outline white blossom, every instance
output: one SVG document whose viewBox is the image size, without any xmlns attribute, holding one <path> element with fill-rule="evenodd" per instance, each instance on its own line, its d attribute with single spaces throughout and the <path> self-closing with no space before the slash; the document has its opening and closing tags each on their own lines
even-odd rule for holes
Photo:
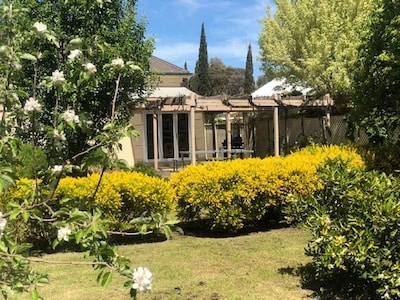
<svg viewBox="0 0 400 300">
<path fill-rule="evenodd" d="M 13 62 L 13 67 L 14 65 L 15 70 L 20 71 L 22 69 L 22 65 L 21 64 L 17 62 Z"/>
<path fill-rule="evenodd" d="M 66 110 L 61 116 L 62 119 L 67 122 L 71 122 L 72 121 L 76 123 L 79 123 L 79 116 L 75 114 L 75 111 L 70 109 L 68 110 Z"/>
<path fill-rule="evenodd" d="M 52 74 L 51 78 L 53 82 L 53 83 L 58 84 L 59 84 L 65 81 L 64 75 L 62 71 L 60 72 L 59 70 L 55 70 Z"/>
<path fill-rule="evenodd" d="M 133 283 L 132 288 L 141 291 L 151 290 L 152 286 L 152 274 L 147 268 L 143 267 L 139 267 L 133 271 Z"/>
<path fill-rule="evenodd" d="M 70 241 L 69 240 L 69 236 L 71 233 L 72 232 L 70 228 L 68 227 L 63 227 L 59 229 L 58 230 L 57 234 L 58 240 Z"/>
<path fill-rule="evenodd" d="M 63 166 L 61 165 L 55 165 L 52 169 L 53 172 L 61 172 L 63 168 Z"/>
<path fill-rule="evenodd" d="M 87 144 L 92 147 L 93 146 L 96 144 L 96 141 L 92 139 L 90 140 L 89 141 L 88 139 Z"/>
<path fill-rule="evenodd" d="M 66 139 L 66 137 L 64 131 L 61 131 L 61 133 L 58 129 L 54 129 L 53 131 L 53 135 L 54 137 L 59 139 L 63 141 L 67 140 Z"/>
<path fill-rule="evenodd" d="M 118 67 L 122 67 L 124 66 L 124 62 L 123 59 L 119 58 L 115 58 L 117 59 L 113 59 L 111 63 L 113 65 Z"/>
<path fill-rule="evenodd" d="M 83 65 L 86 71 L 90 72 L 88 73 L 93 73 L 97 72 L 97 69 L 95 65 L 89 62 L 90 63 L 87 63 Z"/>
<path fill-rule="evenodd" d="M 68 59 L 72 61 L 73 60 L 76 58 L 81 56 L 82 55 L 82 51 L 78 49 L 73 49 L 75 50 L 71 50 L 69 56 L 68 54 Z"/>
<path fill-rule="evenodd" d="M 2 217 L 3 215 L 1 211 L 0 214 L 0 236 L 1 236 L 5 229 L 7 221 L 6 219 Z"/>
<path fill-rule="evenodd" d="M 41 22 L 35 22 L 33 26 L 39 33 L 42 33 L 47 31 L 47 25 Z"/>
<path fill-rule="evenodd" d="M 24 111 L 27 112 L 40 112 L 41 110 L 41 105 L 35 98 L 31 97 L 25 102 L 24 109 Z"/>
</svg>

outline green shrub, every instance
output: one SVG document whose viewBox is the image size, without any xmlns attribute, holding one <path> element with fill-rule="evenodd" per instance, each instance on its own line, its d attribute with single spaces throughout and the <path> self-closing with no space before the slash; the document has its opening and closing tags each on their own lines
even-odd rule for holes
<svg viewBox="0 0 400 300">
<path fill-rule="evenodd" d="M 11 228 L 16 242 L 50 242 L 52 236 L 54 238 L 54 231 L 51 227 L 48 222 L 39 222 L 36 218 L 31 218 L 27 221 L 20 217 L 10 217 L 8 220 L 7 226 Z M 11 210 L 10 204 L 13 203 L 27 207 L 37 204 L 39 200 L 34 197 L 34 191 L 36 188 L 36 183 L 39 187 L 41 183 L 41 180 L 36 181 L 32 179 L 22 178 L 16 180 L 16 186 L 11 188 L 6 192 L 0 194 L 0 209 L 3 213 Z M 39 215 L 46 219 L 51 219 L 51 212 L 46 208 L 38 208 L 32 209 L 36 215 Z M 41 192 L 45 198 L 48 192 L 42 190 Z"/>
<path fill-rule="evenodd" d="M 155 170 L 153 166 L 144 162 L 138 161 L 140 162 L 136 162 L 135 165 L 132 170 L 134 172 L 136 172 L 148 175 L 148 176 L 161 178 L 162 176 Z"/>
<path fill-rule="evenodd" d="M 212 162 L 200 165 L 189 166 L 171 176 L 170 183 L 174 188 L 177 195 L 179 216 L 185 220 L 191 220 L 202 218 L 211 220 L 211 229 L 236 231 L 244 226 L 246 222 L 258 221 L 264 218 L 267 211 L 273 208 L 281 209 L 285 204 L 285 200 L 288 193 L 308 195 L 321 185 L 316 169 L 329 157 L 342 157 L 346 160 L 350 160 L 353 164 L 362 166 L 363 162 L 353 149 L 335 146 L 325 147 L 311 146 L 285 157 L 271 157 L 264 159 L 255 158 L 220 162 Z"/>
<path fill-rule="evenodd" d="M 31 148 L 33 146 L 29 144 L 21 144 L 21 155 L 20 164 L 15 165 L 15 173 L 18 178 L 32 178 L 37 177 L 37 173 L 41 170 L 47 170 L 48 166 L 47 159 L 45 152 L 38 147 Z"/>
<path fill-rule="evenodd" d="M 374 170 L 387 173 L 388 174 L 397 174 L 400 170 L 400 146 L 396 145 L 384 146 L 375 146 L 368 145 L 364 146 L 360 146 L 357 151 L 359 152 L 365 162 L 366 166 L 368 170 Z"/>
<path fill-rule="evenodd" d="M 292 197 L 286 213 L 290 215 L 292 221 L 302 222 L 311 232 L 313 237 L 306 250 L 307 254 L 313 257 L 313 261 L 316 268 L 317 279 L 327 283 L 339 280 L 337 287 L 341 288 L 345 298 L 351 296 L 349 291 L 357 292 L 372 299 L 399 299 L 400 295 L 400 186 L 400 179 L 381 173 L 375 172 L 369 172 L 349 166 L 340 160 L 331 160 L 319 171 L 324 186 L 311 195 L 303 197 Z"/>
</svg>

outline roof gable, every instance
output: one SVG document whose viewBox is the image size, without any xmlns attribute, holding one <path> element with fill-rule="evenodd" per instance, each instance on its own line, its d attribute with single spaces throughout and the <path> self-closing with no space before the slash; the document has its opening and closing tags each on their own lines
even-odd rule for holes
<svg viewBox="0 0 400 300">
<path fill-rule="evenodd" d="M 155 70 L 163 74 L 167 75 L 180 74 L 185 74 L 189 76 L 190 72 L 184 69 L 166 61 L 154 56 L 151 56 L 150 67 L 153 70 Z"/>
</svg>

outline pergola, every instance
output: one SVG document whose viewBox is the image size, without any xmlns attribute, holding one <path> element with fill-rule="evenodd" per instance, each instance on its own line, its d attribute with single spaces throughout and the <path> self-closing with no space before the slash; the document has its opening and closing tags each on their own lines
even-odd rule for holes
<svg viewBox="0 0 400 300">
<path fill-rule="evenodd" d="M 282 96 L 276 93 L 272 96 L 264 97 L 234 98 L 225 96 L 215 97 L 205 97 L 199 96 L 185 88 L 186 93 L 173 96 L 163 96 L 159 93 L 154 94 L 149 97 L 145 109 L 153 111 L 153 131 L 157 133 L 157 112 L 168 112 L 185 111 L 190 113 L 190 143 L 191 147 L 190 151 L 191 163 L 196 165 L 196 154 L 195 143 L 196 139 L 195 120 L 195 112 L 226 113 L 226 149 L 229 157 L 232 147 L 231 131 L 232 133 L 231 114 L 241 112 L 256 112 L 260 113 L 267 112 L 272 112 L 273 116 L 273 125 L 274 155 L 279 157 L 279 109 L 291 107 L 297 108 L 316 107 L 328 107 L 333 105 L 333 101 L 328 94 L 320 98 L 315 99 L 304 96 Z M 158 170 L 158 139 L 157 134 L 153 134 L 154 158 L 154 168 Z M 329 121 L 329 110 L 327 110 L 327 118 Z"/>
</svg>

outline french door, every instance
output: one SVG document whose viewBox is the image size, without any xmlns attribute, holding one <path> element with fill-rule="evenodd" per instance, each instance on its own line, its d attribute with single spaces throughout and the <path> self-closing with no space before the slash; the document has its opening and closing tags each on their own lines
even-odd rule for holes
<svg viewBox="0 0 400 300">
<path fill-rule="evenodd" d="M 157 113 L 157 134 L 159 158 L 165 160 L 179 159 L 180 155 L 180 151 L 189 151 L 189 114 L 175 112 L 171 113 Z M 148 160 L 154 159 L 154 144 L 153 139 L 154 135 L 153 124 L 153 114 L 151 113 L 146 114 L 146 138 L 147 140 L 145 144 L 147 148 L 145 152 Z"/>
</svg>

